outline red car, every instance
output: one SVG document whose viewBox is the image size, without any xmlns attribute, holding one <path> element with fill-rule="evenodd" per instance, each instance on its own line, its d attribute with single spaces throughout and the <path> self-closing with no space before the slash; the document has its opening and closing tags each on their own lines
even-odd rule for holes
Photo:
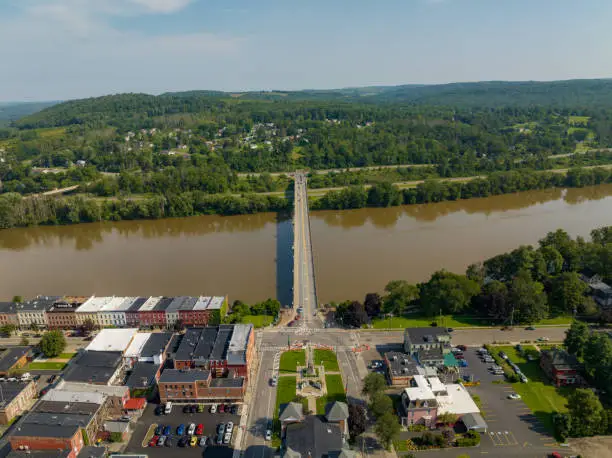
<svg viewBox="0 0 612 458">
<path fill-rule="evenodd" d="M 203 434 L 203 428 L 204 430 L 203 424 L 198 424 L 196 428 L 195 434 L 199 436 Z"/>
<path fill-rule="evenodd" d="M 149 442 L 148 446 L 151 447 L 156 447 L 157 445 L 158 439 L 159 441 L 159 436 L 153 436 Z"/>
<path fill-rule="evenodd" d="M 464 345 L 457 345 L 457 349 L 458 348 L 463 351 L 467 351 L 467 347 Z"/>
<path fill-rule="evenodd" d="M 225 408 L 223 404 L 220 404 L 218 410 L 220 413 L 224 413 Z"/>
<path fill-rule="evenodd" d="M 557 452 L 553 452 L 551 455 L 552 458 L 563 458 L 562 455 Z"/>
<path fill-rule="evenodd" d="M 461 353 L 457 354 L 455 354 L 455 358 L 459 360 L 465 359 L 465 356 Z"/>
</svg>

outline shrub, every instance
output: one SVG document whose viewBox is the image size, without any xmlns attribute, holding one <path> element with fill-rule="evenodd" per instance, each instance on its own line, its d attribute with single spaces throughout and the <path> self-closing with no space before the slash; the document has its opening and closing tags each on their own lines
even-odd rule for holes
<svg viewBox="0 0 612 458">
<path fill-rule="evenodd" d="M 469 431 L 462 437 L 457 439 L 457 446 L 462 447 L 467 447 L 476 446 L 480 443 L 481 439 L 480 434 L 474 431 Z"/>
</svg>

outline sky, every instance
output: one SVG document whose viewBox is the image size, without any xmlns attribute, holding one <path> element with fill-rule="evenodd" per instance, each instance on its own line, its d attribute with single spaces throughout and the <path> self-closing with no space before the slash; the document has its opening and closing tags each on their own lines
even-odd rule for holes
<svg viewBox="0 0 612 458">
<path fill-rule="evenodd" d="M 612 1 L 606 0 L 399 0 L 0 0 L 0 101 L 64 100 L 124 92 L 153 93 L 198 89 L 234 91 L 319 89 L 377 85 L 495 80 L 547 80 L 612 77 Z"/>
</svg>

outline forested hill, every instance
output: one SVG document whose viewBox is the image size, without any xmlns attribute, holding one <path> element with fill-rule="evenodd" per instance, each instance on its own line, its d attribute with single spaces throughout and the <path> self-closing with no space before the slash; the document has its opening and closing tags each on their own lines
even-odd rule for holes
<svg viewBox="0 0 612 458">
<path fill-rule="evenodd" d="M 143 120 L 175 114 L 213 112 L 217 116 L 237 105 L 244 104 L 243 111 L 266 113 L 267 108 L 255 104 L 268 101 L 283 105 L 298 102 L 304 104 L 301 108 L 326 110 L 338 108 L 338 104 L 351 104 L 358 103 L 366 105 L 439 106 L 452 107 L 458 109 L 543 106 L 577 111 L 612 107 L 612 80 L 575 80 L 552 82 L 497 82 L 457 83 L 442 85 L 410 85 L 391 87 L 373 87 L 321 90 L 227 93 L 216 91 L 195 91 L 168 93 L 157 96 L 145 94 L 122 94 L 71 101 L 59 104 L 20 119 L 14 126 L 21 128 L 55 127 L 77 124 L 87 124 L 93 127 L 108 125 L 126 128 L 143 125 Z"/>
<path fill-rule="evenodd" d="M 51 101 L 47 102 L 31 102 L 9 103 L 0 103 L 0 124 L 11 122 L 39 111 L 43 109 L 59 103 L 55 101 Z"/>
</svg>

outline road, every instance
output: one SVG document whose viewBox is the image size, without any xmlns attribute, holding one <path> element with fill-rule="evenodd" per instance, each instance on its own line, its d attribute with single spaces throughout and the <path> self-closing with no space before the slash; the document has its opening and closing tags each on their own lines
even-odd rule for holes
<svg viewBox="0 0 612 458">
<path fill-rule="evenodd" d="M 296 172 L 295 177 L 294 200 L 294 283 L 293 308 L 303 307 L 303 321 L 301 325 L 307 328 L 321 328 L 323 323 L 316 317 L 317 305 L 317 300 L 314 269 L 314 265 L 311 241 L 308 207 L 307 182 L 305 172 Z"/>
</svg>

